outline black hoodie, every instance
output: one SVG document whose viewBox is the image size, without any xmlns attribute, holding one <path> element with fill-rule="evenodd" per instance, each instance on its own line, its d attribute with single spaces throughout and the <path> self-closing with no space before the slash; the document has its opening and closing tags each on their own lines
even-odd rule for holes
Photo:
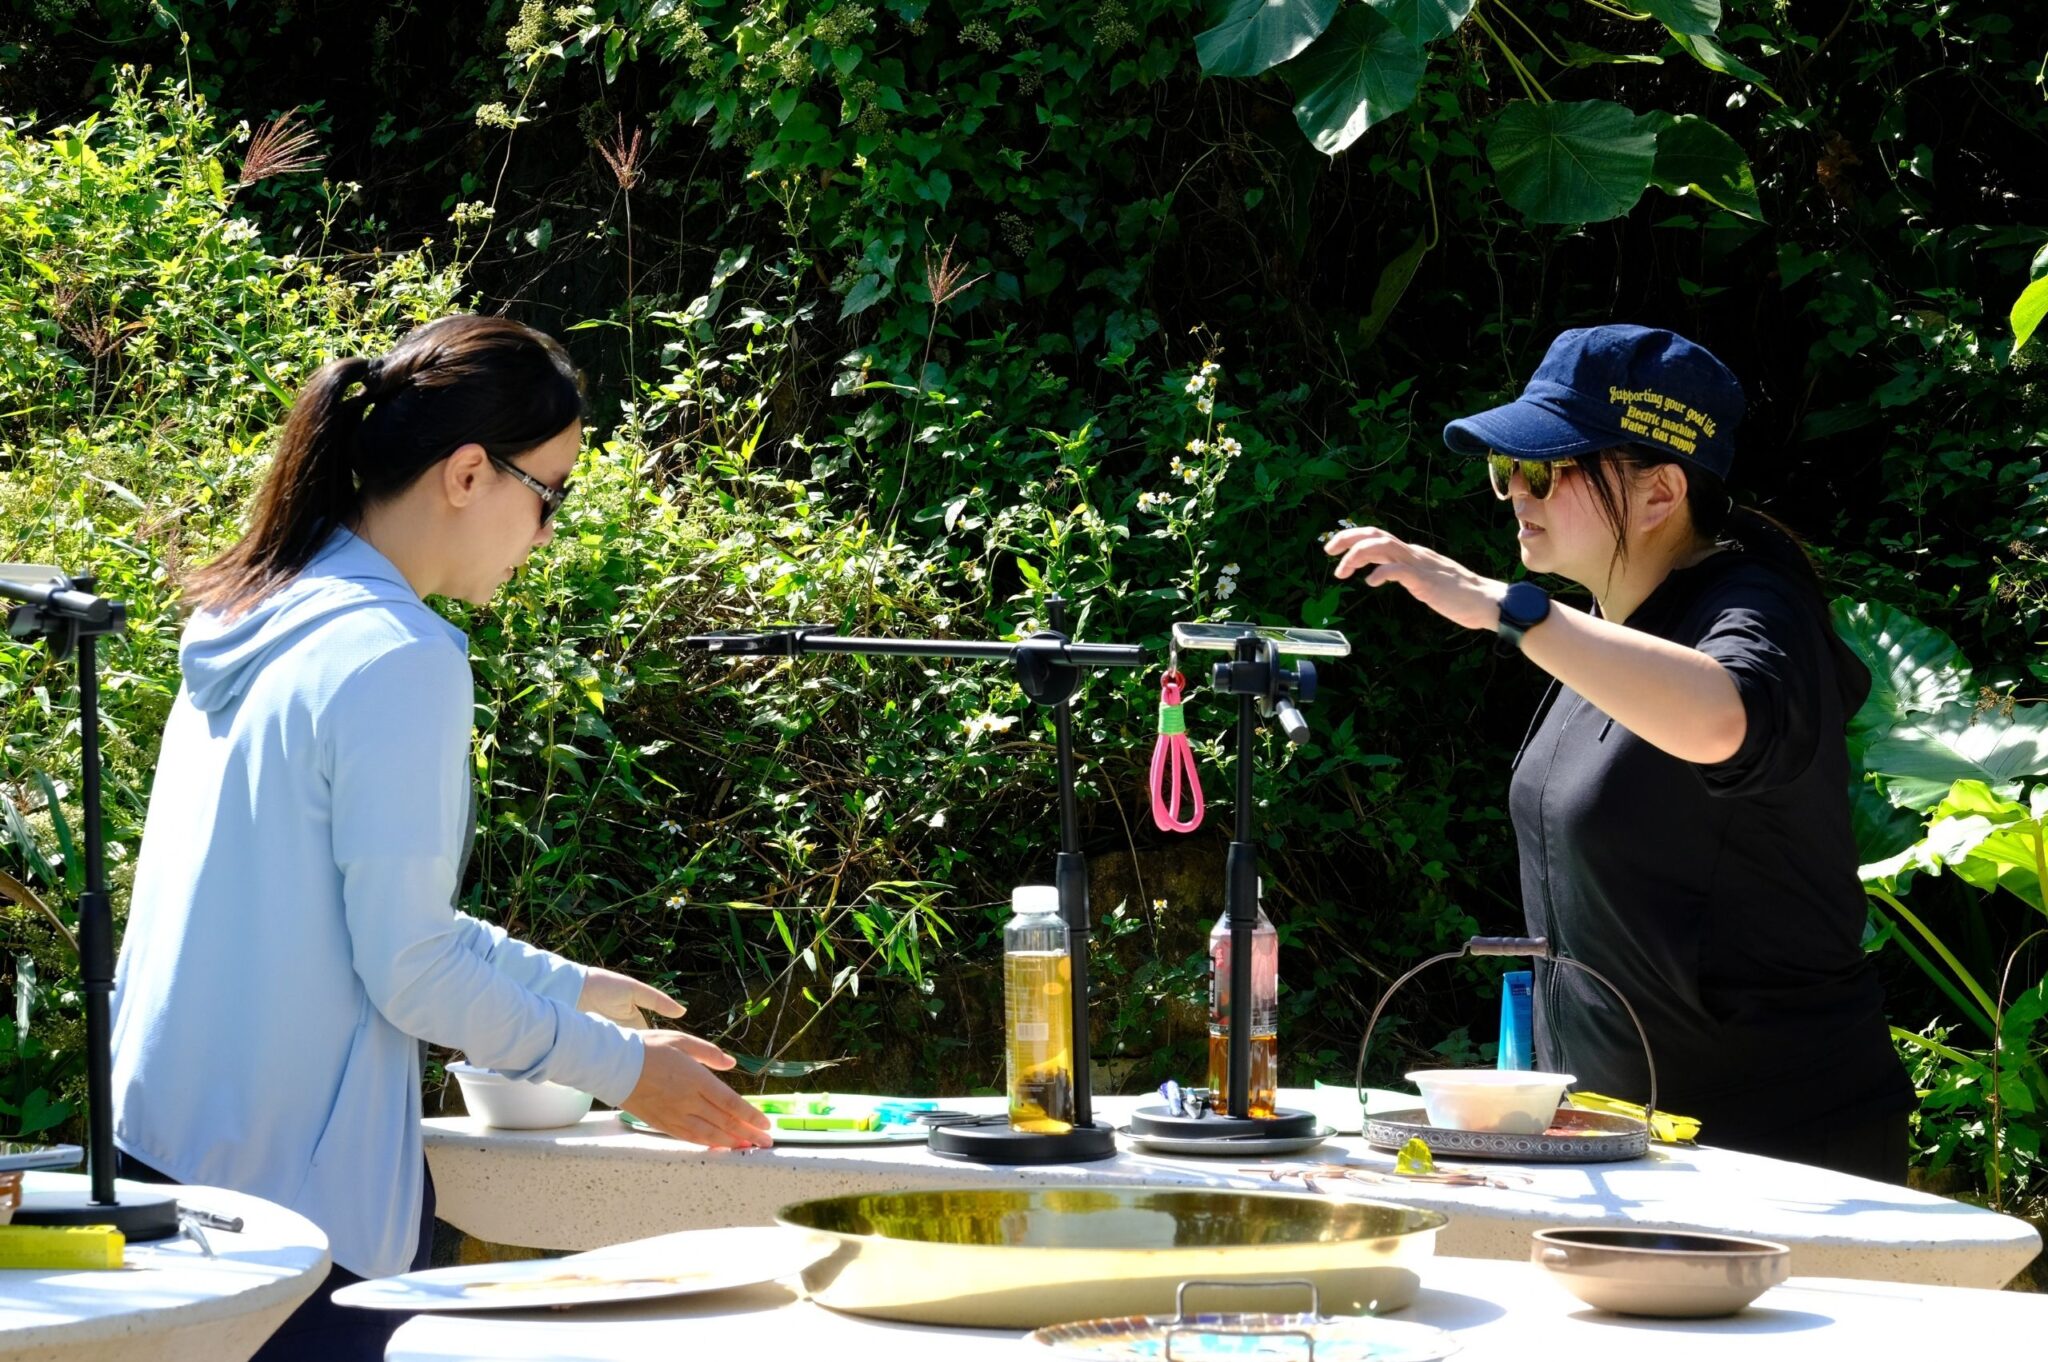
<svg viewBox="0 0 2048 1362">
<path fill-rule="evenodd" d="M 1613 979 L 1643 1020 L 1655 1060 L 1661 1108 L 1702 1119 L 1701 1142 L 1763 1152 L 1820 1122 L 1857 1125 L 1910 1109 L 1913 1093 L 1889 1039 L 1880 984 L 1860 945 L 1867 913 L 1850 819 L 1845 726 L 1871 688 L 1867 670 L 1834 634 L 1815 591 L 1733 548 L 1671 573 L 1626 624 L 1715 657 L 1734 677 L 1749 720 L 1741 749 L 1722 764 L 1690 764 L 1650 746 L 1563 686 L 1554 686 L 1516 762 L 1510 792 L 1528 931 Z M 1536 983 L 1536 1056 L 1539 1067 L 1576 1074 L 1579 1088 L 1642 1102 L 1649 1092 L 1642 1048 L 1623 1008 L 1582 970 L 1538 964 Z"/>
</svg>

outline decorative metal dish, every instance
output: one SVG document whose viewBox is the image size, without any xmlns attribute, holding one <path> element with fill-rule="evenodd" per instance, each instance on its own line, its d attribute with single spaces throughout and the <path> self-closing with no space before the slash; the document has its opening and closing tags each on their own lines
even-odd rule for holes
<svg viewBox="0 0 2048 1362">
<path fill-rule="evenodd" d="M 1311 1282 L 1259 1283 L 1263 1287 L 1299 1285 L 1308 1289 L 1312 1304 L 1308 1313 L 1188 1313 L 1184 1301 L 1189 1287 L 1236 1287 L 1242 1284 L 1192 1281 L 1180 1284 L 1176 1314 L 1081 1321 L 1042 1328 L 1027 1336 L 1026 1342 L 1042 1345 L 1058 1356 L 1092 1362 L 1234 1362 L 1238 1359 L 1298 1357 L 1308 1362 L 1434 1362 L 1458 1352 L 1462 1344 L 1448 1332 L 1425 1324 L 1356 1316 L 1324 1316 Z"/>
<path fill-rule="evenodd" d="M 1151 1154 L 1213 1158 L 1241 1158 L 1304 1152 L 1319 1146 L 1338 1132 L 1330 1125 L 1319 1125 L 1306 1134 L 1289 1136 L 1248 1135 L 1202 1138 L 1141 1134 L 1129 1129 L 1119 1131 L 1140 1150 Z"/>
<path fill-rule="evenodd" d="M 825 1198 L 784 1207 L 777 1221 L 837 1240 L 835 1251 L 803 1272 L 804 1286 L 818 1303 L 851 1313 L 916 1323 L 1026 1330 L 1083 1318 L 1169 1313 L 1175 1309 L 1177 1287 L 1190 1279 L 1305 1279 L 1315 1283 L 1332 1313 L 1359 1314 L 1400 1309 L 1411 1303 L 1446 1217 L 1433 1211 L 1389 1203 L 1265 1192 L 1114 1185 L 898 1192 Z M 1254 1311 L 1298 1307 L 1299 1299 L 1268 1289 L 1248 1291 L 1244 1307 Z"/>
<path fill-rule="evenodd" d="M 1586 1163 L 1623 1161 L 1642 1157 L 1648 1152 L 1649 1128 L 1644 1122 L 1627 1117 L 1585 1110 L 1561 1105 L 1551 1127 L 1542 1133 L 1527 1135 L 1439 1128 L 1429 1124 L 1425 1112 L 1419 1108 L 1366 1118 L 1363 1137 L 1372 1147 L 1396 1151 L 1411 1139 L 1421 1138 L 1434 1156 L 1506 1160 L 1535 1163 Z"/>
</svg>

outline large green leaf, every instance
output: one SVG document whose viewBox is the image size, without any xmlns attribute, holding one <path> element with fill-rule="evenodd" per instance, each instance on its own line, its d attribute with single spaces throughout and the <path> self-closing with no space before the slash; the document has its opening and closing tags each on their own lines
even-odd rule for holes
<svg viewBox="0 0 2048 1362">
<path fill-rule="evenodd" d="M 1237 77 L 1255 76 L 1298 55 L 1327 30 L 1341 0 L 1231 0 L 1216 25 L 1196 36 L 1196 51 L 1202 69 L 1210 75 Z"/>
<path fill-rule="evenodd" d="M 1470 14 L 1478 0 L 1367 0 L 1370 5 L 1386 17 L 1419 47 L 1455 32 Z"/>
<path fill-rule="evenodd" d="M 1651 15 L 1675 34 L 1698 36 L 1713 35 L 1722 17 L 1721 0 L 1625 0 L 1631 9 Z"/>
<path fill-rule="evenodd" d="M 1881 603 L 1861 603 L 1838 597 L 1831 605 L 1836 632 L 1869 668 L 1872 676 L 1872 692 L 1849 724 L 1852 746 L 1912 720 L 1913 716 L 1934 714 L 1961 702 L 1971 689 L 1971 670 L 1956 644 L 1936 628 Z"/>
<path fill-rule="evenodd" d="M 1652 182 L 1673 195 L 1695 194 L 1727 211 L 1757 221 L 1764 221 L 1751 166 L 1738 142 L 1710 122 L 1696 115 L 1677 115 L 1659 124 Z"/>
<path fill-rule="evenodd" d="M 1879 862 L 1898 855 L 1918 842 L 1923 835 L 1923 824 L 1918 816 L 1891 803 L 1871 782 L 1860 778 L 1853 781 L 1850 788 L 1851 825 L 1860 861 L 1867 863 Z"/>
<path fill-rule="evenodd" d="M 1298 124 L 1318 149 L 1333 157 L 1375 124 L 1409 107 L 1418 92 L 1426 55 L 1398 28 L 1375 9 L 1355 4 L 1342 10 L 1324 35 L 1283 72 L 1298 96 L 1294 111 Z"/>
<path fill-rule="evenodd" d="M 1708 69 L 1749 82 L 1775 101 L 1782 104 L 1783 100 L 1758 72 L 1741 61 L 1710 37 L 1674 31 L 1673 36 L 1678 45 Z"/>
<path fill-rule="evenodd" d="M 1941 712 L 1895 728 L 1870 744 L 1864 755 L 1865 768 L 1880 775 L 1888 796 L 1898 805 L 1927 810 L 1943 800 L 1958 780 L 1980 780 L 2001 798 L 2017 797 L 2022 778 L 2048 774 L 2048 705 L 2018 706 L 2009 718 L 1994 710 L 1978 715 L 1969 704 L 1953 704 Z"/>
<path fill-rule="evenodd" d="M 1655 165 L 1657 146 L 1655 124 L 1612 102 L 1595 100 L 1572 103 L 1511 102 L 1495 119 L 1485 150 L 1505 199 L 1531 221 L 1573 224 L 1608 220 L 1626 213 L 1648 188 Z"/>
<path fill-rule="evenodd" d="M 2015 338 L 2014 346 L 2015 350 L 2025 345 L 2048 314 L 2048 276 L 2032 281 L 2011 308 L 2010 319 Z"/>
</svg>

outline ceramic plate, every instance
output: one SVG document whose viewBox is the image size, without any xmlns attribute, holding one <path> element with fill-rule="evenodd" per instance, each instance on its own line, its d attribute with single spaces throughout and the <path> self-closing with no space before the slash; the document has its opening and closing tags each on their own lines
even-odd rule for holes
<svg viewBox="0 0 2048 1362">
<path fill-rule="evenodd" d="M 1055 1356 L 1101 1362 L 1158 1362 L 1166 1357 L 1167 1334 L 1173 1330 L 1172 1355 L 1176 1362 L 1221 1362 L 1225 1360 L 1313 1357 L 1318 1362 L 1431 1362 L 1454 1355 L 1462 1346 L 1452 1335 L 1429 1325 L 1367 1317 L 1253 1314 L 1199 1314 L 1182 1320 L 1161 1316 L 1085 1321 L 1042 1328 L 1029 1335 L 1027 1341 L 1047 1346 Z M 1300 1336 L 1304 1332 L 1313 1339 L 1312 1351 Z"/>
<path fill-rule="evenodd" d="M 683 1232 L 559 1258 L 441 1268 L 355 1283 L 334 1293 L 335 1302 L 360 1308 L 411 1311 L 472 1311 L 548 1308 L 619 1303 L 675 1295 L 723 1290 L 795 1275 L 829 1252 L 832 1245 L 782 1227 L 745 1227 Z"/>
<path fill-rule="evenodd" d="M 1123 1132 L 1138 1149 L 1155 1154 L 1227 1158 L 1295 1153 L 1315 1148 L 1338 1132 L 1331 1125 L 1320 1125 L 1306 1135 L 1279 1137 L 1183 1138 L 1136 1134 L 1127 1130 Z"/>
<path fill-rule="evenodd" d="M 791 1130 L 777 1129 L 773 1132 L 775 1145 L 781 1146 L 922 1144 L 926 1142 L 930 1129 L 921 1123 L 911 1126 L 889 1126 L 874 1130 Z M 621 1111 L 616 1114 L 627 1127 L 644 1133 L 661 1134 L 632 1113 Z"/>
</svg>

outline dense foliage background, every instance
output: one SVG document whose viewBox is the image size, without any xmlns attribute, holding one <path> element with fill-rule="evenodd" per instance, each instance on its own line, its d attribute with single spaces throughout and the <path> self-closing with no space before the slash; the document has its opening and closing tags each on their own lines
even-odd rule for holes
<svg viewBox="0 0 2048 1362">
<path fill-rule="evenodd" d="M 1502 575 L 1513 547 L 1477 470 L 1443 455 L 1441 422 L 1513 394 L 1559 328 L 1616 319 L 1674 327 L 1713 347 L 1750 385 L 1737 480 L 1749 498 L 1809 533 L 1839 594 L 1932 624 L 1976 665 L 1941 698 L 2008 718 L 2046 682 L 2042 341 L 2016 351 L 2008 314 L 2048 241 L 2048 104 L 2024 2 L 1661 0 L 1636 11 L 1599 0 L 1355 0 L 1284 7 L 1297 33 L 1212 36 L 1274 7 L 1132 0 L 280 4 L 41 0 L 0 23 L 0 557 L 91 565 L 134 622 L 107 657 L 111 850 L 133 862 L 158 730 L 175 688 L 178 574 L 230 542 L 290 391 L 309 368 L 457 306 L 507 311 L 566 337 L 601 408 L 562 538 L 487 611 L 452 611 L 474 638 L 485 820 L 472 907 L 543 944 L 674 986 L 708 1033 L 813 1085 L 954 1091 L 999 1084 L 995 936 L 1010 885 L 1046 876 L 1052 836 L 1049 727 L 999 669 L 836 660 L 734 670 L 678 651 L 683 633 L 777 619 L 986 638 L 1042 626 L 1050 592 L 1073 600 L 1082 637 L 1160 643 L 1173 619 L 1247 617 L 1345 628 L 1357 652 L 1327 670 L 1308 749 L 1260 753 L 1259 814 L 1269 906 L 1283 929 L 1284 1081 L 1346 1080 L 1365 1010 L 1406 964 L 1471 934 L 1519 924 L 1505 766 L 1540 690 L 1535 673 L 1392 594 L 1336 587 L 1318 543 L 1341 520 L 1382 523 Z M 1200 1070 L 1204 933 L 1220 909 L 1225 806 L 1190 839 L 1154 832 L 1143 806 L 1155 677 L 1102 674 L 1081 695 L 1104 1081 L 1138 1087 Z M 0 651 L 0 872 L 15 1015 L 0 1034 L 0 1126 L 32 1132 L 75 1118 L 79 1067 L 68 947 L 76 746 L 70 678 L 36 654 Z M 1871 938 L 1922 1085 L 1921 1164 L 1940 1185 L 2017 1204 L 2041 1194 L 2036 1074 L 2046 1026 L 1969 1034 L 1968 998 L 1918 936 L 1880 916 Z M 1956 876 L 1920 877 L 1906 901 L 1971 980 L 2006 981 L 1998 1005 L 2043 978 L 2030 907 Z M 1496 992 L 1476 967 L 1413 985 L 1374 1071 L 1383 1079 L 1421 1053 L 1488 1059 Z M 1212 794 L 1227 789 L 1226 706 L 1205 695 L 1190 709 Z M 1867 787 L 1872 861 L 1914 841 L 1921 818 L 1894 808 Z M 1530 178 L 1530 148 L 1587 154 L 1583 179 Z"/>
</svg>

